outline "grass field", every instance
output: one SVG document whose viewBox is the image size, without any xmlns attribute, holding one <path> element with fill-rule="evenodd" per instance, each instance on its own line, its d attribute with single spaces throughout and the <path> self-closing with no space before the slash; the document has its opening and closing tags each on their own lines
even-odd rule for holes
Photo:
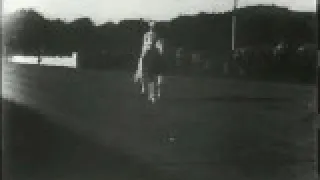
<svg viewBox="0 0 320 180">
<path fill-rule="evenodd" d="M 32 65 L 5 65 L 3 80 L 3 96 L 19 104 L 23 104 L 29 107 L 9 105 L 6 112 L 20 112 L 20 116 L 8 113 L 7 124 L 7 138 L 12 139 L 8 143 L 12 150 L 6 151 L 16 155 L 8 156 L 7 162 L 11 162 L 8 176 L 13 176 L 17 179 L 152 179 L 206 180 L 217 179 L 221 180 L 238 179 L 277 179 L 285 180 L 316 179 L 314 171 L 315 136 L 314 129 L 315 120 L 314 109 L 307 106 L 314 100 L 315 86 L 257 82 L 217 78 L 196 78 L 164 77 L 162 100 L 153 106 L 138 94 L 138 86 L 133 84 L 130 73 L 115 71 L 104 72 L 86 71 L 54 67 L 39 67 Z M 26 142 L 18 148 L 12 145 L 22 141 Z M 29 140 L 17 140 L 12 137 L 24 138 Z M 27 160 L 24 154 L 29 153 Z M 41 171 L 36 169 L 41 166 Z"/>
</svg>

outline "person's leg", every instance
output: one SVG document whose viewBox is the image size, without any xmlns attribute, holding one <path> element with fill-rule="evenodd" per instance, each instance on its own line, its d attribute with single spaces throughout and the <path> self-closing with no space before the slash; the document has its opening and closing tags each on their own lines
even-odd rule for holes
<svg viewBox="0 0 320 180">
<path fill-rule="evenodd" d="M 151 90 L 152 94 L 152 99 L 151 99 L 153 104 L 154 102 L 155 104 L 156 99 L 155 92 L 155 83 L 153 80 L 151 83 L 152 90 L 151 88 L 152 92 Z"/>
<path fill-rule="evenodd" d="M 141 94 L 145 94 L 145 78 L 142 76 L 140 79 L 140 92 Z"/>
<path fill-rule="evenodd" d="M 152 81 L 148 82 L 148 100 L 151 100 L 153 103 L 155 99 L 154 96 L 154 83 L 155 82 Z"/>
<path fill-rule="evenodd" d="M 156 99 L 156 92 L 157 88 L 156 90 L 157 82 L 157 76 L 155 75 L 153 75 L 149 77 L 149 81 L 148 85 L 149 89 L 149 95 L 148 99 L 152 101 L 152 103 L 155 103 Z"/>
<path fill-rule="evenodd" d="M 161 92 L 162 77 L 160 74 L 157 76 L 156 86 L 157 92 L 157 97 L 160 98 Z"/>
</svg>

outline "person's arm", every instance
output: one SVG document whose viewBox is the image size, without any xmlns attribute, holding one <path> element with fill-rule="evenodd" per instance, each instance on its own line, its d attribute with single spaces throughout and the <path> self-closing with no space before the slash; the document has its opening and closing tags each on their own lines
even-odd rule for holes
<svg viewBox="0 0 320 180">
<path fill-rule="evenodd" d="M 138 66 L 137 70 L 142 70 L 142 60 L 145 54 L 146 49 L 145 51 L 146 37 L 147 39 L 146 33 L 143 38 L 143 41 L 141 53 L 139 59 Z"/>
<path fill-rule="evenodd" d="M 163 46 L 163 40 L 159 39 L 161 40 L 159 40 L 156 42 L 156 46 L 161 54 L 165 53 L 163 52 L 164 50 L 163 51 L 164 47 L 163 48 L 164 44 Z"/>
<path fill-rule="evenodd" d="M 135 75 L 135 81 L 136 81 L 142 77 L 142 70 L 143 66 L 142 68 L 143 64 L 142 61 L 147 51 L 148 45 L 148 39 L 149 33 L 146 33 L 143 37 L 143 39 L 142 50 L 138 60 L 138 64 L 137 69 Z"/>
</svg>

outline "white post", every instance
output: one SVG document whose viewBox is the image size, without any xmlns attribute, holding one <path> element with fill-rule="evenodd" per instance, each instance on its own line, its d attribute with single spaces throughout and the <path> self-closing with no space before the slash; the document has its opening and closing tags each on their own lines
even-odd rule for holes
<svg viewBox="0 0 320 180">
<path fill-rule="evenodd" d="M 239 0 L 234 0 L 234 5 L 232 13 L 232 57 L 235 62 L 235 57 L 233 53 L 234 53 L 235 49 L 236 32 L 236 18 L 235 11 L 237 7 L 238 1 Z M 239 69 L 239 74 L 242 75 L 244 74 L 244 70 L 239 66 L 238 65 Z"/>
<path fill-rule="evenodd" d="M 232 12 L 232 53 L 233 53 L 234 53 L 235 47 L 235 38 L 236 30 L 235 32 L 236 24 L 236 20 L 235 11 L 237 6 L 238 0 L 234 0 L 234 4 Z M 230 65 L 229 66 L 229 61 L 227 61 L 227 62 L 223 64 L 224 68 L 224 73 L 227 74 L 229 73 L 229 69 Z M 233 54 L 232 54 L 232 58 L 234 58 L 233 55 Z"/>
<path fill-rule="evenodd" d="M 235 30 L 236 18 L 234 14 L 232 17 L 232 51 L 236 50 L 235 49 L 235 38 L 236 34 Z"/>
<path fill-rule="evenodd" d="M 71 57 L 72 61 L 76 62 L 75 63 L 75 68 L 78 68 L 78 62 L 77 57 L 78 59 L 77 55 L 77 52 L 73 52 L 72 55 L 72 59 Z"/>
<path fill-rule="evenodd" d="M 76 60 L 77 58 L 77 52 L 73 52 L 72 54 L 72 58 Z"/>
<path fill-rule="evenodd" d="M 237 7 L 238 0 L 234 0 L 234 4 L 232 14 L 232 51 L 234 51 L 235 47 L 236 30 L 235 32 L 236 29 L 236 18 L 235 11 Z"/>
</svg>

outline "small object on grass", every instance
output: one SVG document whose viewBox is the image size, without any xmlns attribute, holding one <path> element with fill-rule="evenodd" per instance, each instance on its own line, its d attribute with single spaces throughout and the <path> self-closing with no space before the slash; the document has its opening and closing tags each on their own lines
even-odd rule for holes
<svg viewBox="0 0 320 180">
<path fill-rule="evenodd" d="M 174 137 L 169 137 L 169 142 L 173 143 L 174 141 L 175 143 L 176 138 Z"/>
</svg>

